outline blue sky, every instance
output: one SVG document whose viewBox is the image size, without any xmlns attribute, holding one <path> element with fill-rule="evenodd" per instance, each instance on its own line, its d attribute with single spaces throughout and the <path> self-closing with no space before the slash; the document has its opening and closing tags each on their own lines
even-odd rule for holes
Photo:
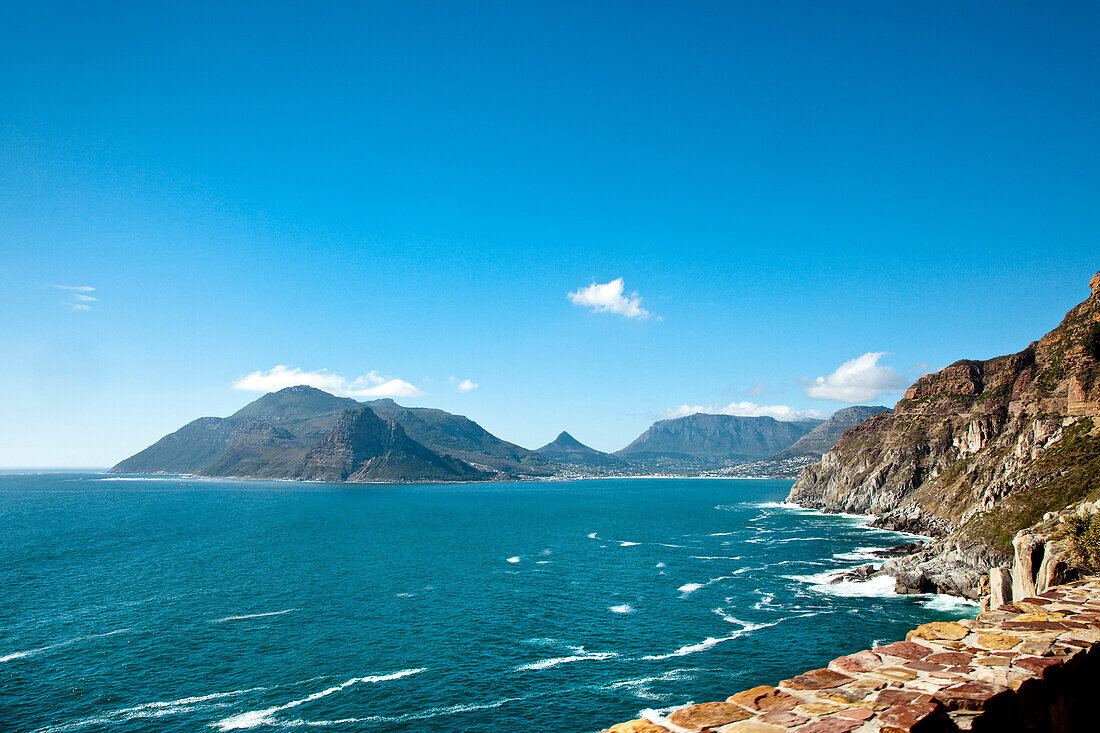
<svg viewBox="0 0 1100 733">
<path fill-rule="evenodd" d="M 692 407 L 830 412 L 877 388 L 873 402 L 893 404 L 899 387 L 931 367 L 1019 350 L 1057 324 L 1100 266 L 1099 6 L 1092 3 L 348 3 L 44 3 L 0 6 L 0 466 L 108 466 L 197 416 L 229 414 L 260 393 L 243 391 L 298 378 L 466 414 L 503 438 L 536 448 L 564 429 L 601 450 L 619 449 L 662 415 Z M 825 382 L 846 362 L 880 352 Z"/>
</svg>

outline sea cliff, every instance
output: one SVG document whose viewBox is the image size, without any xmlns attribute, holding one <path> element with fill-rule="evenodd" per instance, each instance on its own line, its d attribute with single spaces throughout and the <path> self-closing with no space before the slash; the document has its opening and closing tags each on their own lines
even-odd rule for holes
<svg viewBox="0 0 1100 733">
<path fill-rule="evenodd" d="M 789 493 L 788 501 L 821 510 L 875 515 L 873 525 L 928 535 L 933 539 L 918 553 L 886 562 L 883 569 L 896 578 L 899 591 L 952 593 L 976 599 L 988 592 L 989 571 L 1007 563 L 1015 554 L 1013 542 L 1016 535 L 1071 504 L 1100 497 L 1100 275 L 1091 278 L 1089 297 L 1070 311 L 1059 326 L 1018 353 L 985 360 L 963 360 L 916 380 L 890 413 L 880 413 L 846 432 L 820 461 L 804 469 Z"/>
</svg>

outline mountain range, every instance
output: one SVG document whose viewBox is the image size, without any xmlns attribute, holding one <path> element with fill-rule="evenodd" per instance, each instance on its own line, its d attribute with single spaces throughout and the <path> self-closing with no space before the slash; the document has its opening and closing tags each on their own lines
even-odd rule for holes
<svg viewBox="0 0 1100 733">
<path fill-rule="evenodd" d="M 749 461 L 770 457 L 790 446 L 825 421 L 819 420 L 807 420 L 795 422 L 782 422 L 770 417 L 747 417 L 719 414 L 698 413 L 683 417 L 658 421 L 630 444 L 614 454 L 638 464 L 669 468 L 696 469 L 718 466 L 728 462 Z"/>
<path fill-rule="evenodd" d="M 820 456 L 844 429 L 885 408 L 860 407 L 843 409 L 828 421 L 781 422 L 772 418 L 701 414 L 659 421 L 620 452 L 609 454 L 586 446 L 565 432 L 535 452 L 498 438 L 468 418 L 436 409 L 404 407 L 389 399 L 361 402 L 307 386 L 294 386 L 262 396 L 226 418 L 200 417 L 111 468 L 115 473 L 180 473 L 206 476 L 337 481 L 434 481 L 551 476 L 570 469 L 593 473 L 696 472 L 785 454 Z"/>
</svg>

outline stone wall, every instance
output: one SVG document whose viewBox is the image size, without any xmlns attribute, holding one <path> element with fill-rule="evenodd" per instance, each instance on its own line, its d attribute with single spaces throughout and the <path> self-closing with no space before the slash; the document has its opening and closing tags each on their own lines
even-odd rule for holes
<svg viewBox="0 0 1100 733">
<path fill-rule="evenodd" d="M 656 715 L 612 726 L 604 733 L 698 733 L 704 731 L 731 733 L 934 733 L 950 731 L 1048 731 L 1055 733 L 1100 731 L 1096 692 L 1100 685 L 1100 580 L 1090 579 L 1050 588 L 982 613 L 976 619 L 923 624 L 901 641 L 835 659 L 825 668 L 812 670 L 772 686 L 760 686 L 734 694 L 724 700 L 684 706 L 663 717 Z M 1021 542 L 1017 552 L 1027 554 L 1033 566 L 1043 562 L 1032 544 Z M 998 581 L 1011 587 L 1016 582 L 1011 570 Z M 1020 574 L 1021 588 L 1029 588 L 1026 574 Z"/>
</svg>

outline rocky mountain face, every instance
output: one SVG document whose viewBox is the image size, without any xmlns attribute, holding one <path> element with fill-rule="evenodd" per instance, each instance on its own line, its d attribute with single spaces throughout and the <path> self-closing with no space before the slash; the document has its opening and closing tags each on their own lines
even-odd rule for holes
<svg viewBox="0 0 1100 733">
<path fill-rule="evenodd" d="M 697 413 L 686 417 L 658 421 L 628 446 L 614 454 L 633 463 L 672 464 L 700 467 L 713 467 L 728 462 L 741 462 L 769 457 L 790 446 L 824 421 L 817 420 L 781 422 L 769 417 L 746 417 L 716 414 Z"/>
<path fill-rule="evenodd" d="M 431 408 L 410 408 L 397 405 L 392 399 L 381 399 L 364 403 L 383 419 L 397 421 L 410 437 L 439 453 L 456 457 L 475 465 L 514 475 L 551 476 L 558 468 L 553 462 L 538 453 L 500 439 L 466 417 Z"/>
<path fill-rule="evenodd" d="M 889 408 L 882 406 L 851 406 L 837 411 L 827 420 L 800 438 L 795 443 L 776 454 L 772 459 L 779 460 L 804 456 L 818 458 L 830 450 L 847 430 L 880 413 L 891 412 Z"/>
<path fill-rule="evenodd" d="M 256 450 L 276 449 L 297 451 L 298 455 L 286 462 L 289 467 L 296 466 L 309 448 L 330 430 L 343 410 L 361 407 L 361 403 L 349 398 L 341 398 L 311 387 L 295 386 L 262 396 L 227 418 L 205 417 L 195 420 L 113 467 L 110 471 L 118 473 L 203 473 L 214 476 L 255 476 L 249 469 L 252 462 L 271 463 L 266 459 L 255 461 Z M 275 432 L 266 432 L 268 427 L 279 430 L 277 441 Z"/>
<path fill-rule="evenodd" d="M 392 420 L 383 421 L 368 407 L 343 411 L 331 431 L 310 450 L 292 474 L 293 478 L 334 482 L 394 482 L 486 480 L 490 475 L 456 458 L 439 455 L 408 436 L 398 423 Z"/>
<path fill-rule="evenodd" d="M 789 501 L 822 510 L 874 514 L 876 526 L 916 531 L 938 538 L 924 551 L 888 562 L 886 569 L 898 579 L 899 589 L 951 592 L 977 599 L 988 570 L 1011 557 L 1014 534 L 1068 505 L 1100 496 L 1100 275 L 1090 280 L 1091 296 L 1070 311 L 1059 326 L 1018 353 L 982 361 L 964 360 L 917 380 L 890 413 L 879 414 L 846 432 L 820 461 L 802 472 L 789 494 Z"/>
<path fill-rule="evenodd" d="M 610 469 L 626 469 L 630 464 L 622 458 L 592 448 L 578 441 L 567 432 L 563 431 L 550 443 L 537 450 L 538 453 L 560 464 L 585 468 Z"/>
<path fill-rule="evenodd" d="M 557 468 L 549 459 L 493 436 L 471 420 L 439 410 L 400 407 L 390 399 L 364 403 L 348 398 L 341 398 L 308 386 L 295 386 L 262 396 L 227 418 L 205 417 L 191 422 L 110 469 L 115 473 L 184 473 L 211 476 L 261 478 L 293 478 L 307 455 L 334 429 L 346 410 L 359 411 L 365 407 L 384 420 L 396 421 L 406 436 L 434 453 L 457 459 L 463 464 L 476 464 L 479 472 L 501 476 L 549 475 Z M 421 477 L 402 480 L 428 480 Z"/>
</svg>

